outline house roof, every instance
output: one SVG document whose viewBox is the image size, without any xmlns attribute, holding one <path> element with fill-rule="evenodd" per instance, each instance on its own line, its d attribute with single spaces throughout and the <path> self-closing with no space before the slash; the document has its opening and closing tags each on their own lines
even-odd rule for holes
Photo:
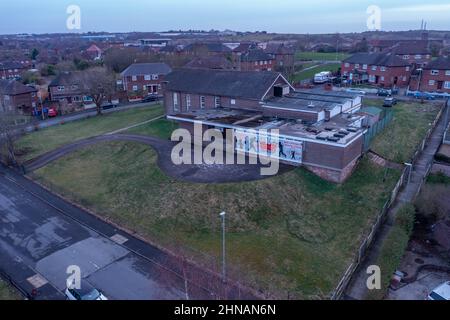
<svg viewBox="0 0 450 320">
<path fill-rule="evenodd" d="M 264 51 L 269 54 L 277 55 L 275 54 L 284 55 L 293 55 L 295 50 L 292 48 L 288 47 L 283 44 L 275 43 L 268 43 Z"/>
<path fill-rule="evenodd" d="M 425 66 L 424 65 L 423 69 L 432 70 L 450 70 L 450 57 L 441 57 L 437 59 L 430 62 Z"/>
<path fill-rule="evenodd" d="M 49 86 L 63 86 L 79 84 L 80 80 L 80 77 L 78 77 L 79 72 L 61 72 L 57 77 L 50 82 Z"/>
<path fill-rule="evenodd" d="M 178 69 L 166 76 L 166 81 L 168 81 L 167 88 L 170 91 L 175 91 L 200 94 L 232 97 L 257 100 L 261 100 L 270 88 L 281 75 L 275 72 L 255 72 L 211 70 L 197 69 Z"/>
<path fill-rule="evenodd" d="M 21 83 L 17 81 L 13 80 L 0 80 L 0 94 L 12 95 L 16 95 L 34 92 L 38 92 L 37 91 L 34 87 L 24 85 Z"/>
<path fill-rule="evenodd" d="M 121 74 L 123 76 L 143 75 L 156 74 L 161 75 L 165 75 L 171 72 L 172 70 L 167 64 L 163 63 L 135 63 L 126 68 Z"/>
<path fill-rule="evenodd" d="M 88 48 L 85 50 L 88 52 L 102 52 L 102 51 L 97 45 L 93 44 Z"/>
<path fill-rule="evenodd" d="M 21 64 L 21 63 L 13 61 L 7 61 L 3 62 L 0 62 L 0 69 L 4 70 L 13 69 L 21 69 L 25 67 Z"/>
<path fill-rule="evenodd" d="M 256 47 L 256 44 L 254 43 L 240 43 L 239 46 L 234 49 L 233 52 L 240 53 L 244 53 L 251 49 Z"/>
<path fill-rule="evenodd" d="M 418 41 L 408 41 L 400 42 L 396 44 L 390 49 L 387 50 L 390 50 L 393 54 L 400 55 L 414 55 L 419 54 L 426 55 L 431 53 L 428 47 L 428 41 L 420 40 L 416 40 Z"/>
<path fill-rule="evenodd" d="M 344 63 L 362 64 L 391 67 L 399 67 L 406 66 L 410 65 L 410 63 L 398 57 L 394 54 L 386 53 L 357 53 L 344 60 Z"/>
<path fill-rule="evenodd" d="M 199 48 L 205 48 L 210 52 L 219 52 L 224 53 L 231 52 L 230 48 L 221 43 L 211 42 L 206 42 L 204 43 L 193 43 L 188 45 L 183 49 L 186 51 L 193 51 Z"/>
<path fill-rule="evenodd" d="M 252 49 L 250 50 L 241 56 L 241 61 L 248 62 L 252 62 L 269 60 L 273 60 L 272 56 L 271 56 L 263 51 L 262 49 Z"/>
<path fill-rule="evenodd" d="M 195 58 L 189 62 L 185 65 L 185 68 L 197 68 L 216 69 L 220 69 L 229 70 L 233 69 L 233 63 L 221 55 L 213 55 L 215 56 L 199 57 Z"/>
</svg>

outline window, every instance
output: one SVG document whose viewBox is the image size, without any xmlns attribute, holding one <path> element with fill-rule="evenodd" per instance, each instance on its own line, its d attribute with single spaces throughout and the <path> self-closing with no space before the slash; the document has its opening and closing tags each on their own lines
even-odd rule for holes
<svg viewBox="0 0 450 320">
<path fill-rule="evenodd" d="M 137 76 L 132 76 L 132 81 L 137 81 Z"/>
<path fill-rule="evenodd" d="M 360 65 L 359 64 L 355 64 L 355 69 L 359 69 Z"/>
<path fill-rule="evenodd" d="M 214 100 L 215 104 L 215 108 L 217 108 L 221 107 L 221 98 L 219 97 L 215 97 Z"/>
<path fill-rule="evenodd" d="M 175 112 L 179 111 L 178 95 L 177 93 L 173 93 L 173 107 L 174 111 L 177 111 Z"/>
<path fill-rule="evenodd" d="M 405 60 L 409 60 L 410 56 L 408 55 L 404 55 L 403 58 Z"/>
<path fill-rule="evenodd" d="M 433 86 L 435 85 L 435 80 L 429 80 L 428 85 Z"/>
<path fill-rule="evenodd" d="M 186 107 L 188 111 L 191 107 L 191 97 L 188 93 L 188 95 L 186 95 Z"/>
<path fill-rule="evenodd" d="M 267 61 L 264 61 L 264 65 L 267 65 L 268 64 Z"/>
<path fill-rule="evenodd" d="M 377 70 L 377 66 L 372 66 L 371 70 L 372 68 L 372 71 L 376 71 Z"/>
<path fill-rule="evenodd" d="M 385 77 L 383 76 L 381 76 L 380 79 L 383 83 L 385 79 Z"/>
<path fill-rule="evenodd" d="M 133 85 L 133 91 L 136 91 L 134 92 L 138 91 L 138 86 L 137 85 Z"/>
<path fill-rule="evenodd" d="M 422 55 L 415 55 L 415 59 L 417 60 L 422 59 Z"/>
<path fill-rule="evenodd" d="M 78 102 L 82 100 L 81 99 L 80 96 L 74 96 L 73 99 L 74 102 Z"/>
<path fill-rule="evenodd" d="M 379 69 L 383 72 L 387 71 L 386 70 L 386 67 L 383 66 Z"/>
<path fill-rule="evenodd" d="M 374 83 L 375 83 L 376 80 L 376 76 L 374 75 L 369 75 L 369 82 Z"/>
<path fill-rule="evenodd" d="M 445 74 L 446 76 L 450 76 L 450 70 L 446 70 Z"/>
<path fill-rule="evenodd" d="M 157 74 L 153 74 L 152 76 L 152 80 L 158 80 L 159 76 Z"/>
<path fill-rule="evenodd" d="M 200 96 L 200 108 L 203 109 L 205 108 L 206 104 L 206 100 L 205 96 Z"/>
<path fill-rule="evenodd" d="M 77 90 L 78 89 L 78 85 L 72 85 L 71 88 L 73 90 Z"/>
<path fill-rule="evenodd" d="M 259 65 L 258 64 L 257 60 L 256 62 L 255 60 L 255 66 Z"/>
<path fill-rule="evenodd" d="M 431 75 L 435 76 L 438 75 L 439 75 L 439 70 L 431 70 Z"/>
<path fill-rule="evenodd" d="M 367 70 L 367 66 L 368 68 L 367 64 L 363 64 L 363 69 L 366 70 Z"/>
<path fill-rule="evenodd" d="M 350 65 L 349 63 L 345 63 L 345 65 L 343 65 L 347 68 L 351 66 Z"/>
<path fill-rule="evenodd" d="M 231 105 L 236 105 L 236 100 L 235 99 L 231 99 L 230 102 Z"/>
<path fill-rule="evenodd" d="M 450 89 L 450 81 L 446 81 L 444 84 L 444 88 L 446 89 Z"/>
<path fill-rule="evenodd" d="M 403 76 L 403 82 L 406 82 L 407 81 L 407 77 L 405 76 Z"/>
<path fill-rule="evenodd" d="M 410 67 L 408 66 L 404 69 L 408 72 L 410 71 Z"/>
<path fill-rule="evenodd" d="M 260 65 L 263 65 L 263 61 L 260 61 Z"/>
<path fill-rule="evenodd" d="M 63 86 L 58 86 L 57 89 L 59 91 L 64 91 L 65 89 L 65 87 Z"/>
<path fill-rule="evenodd" d="M 144 80 L 148 81 L 151 80 L 151 76 L 149 75 L 145 75 L 144 78 Z"/>
</svg>

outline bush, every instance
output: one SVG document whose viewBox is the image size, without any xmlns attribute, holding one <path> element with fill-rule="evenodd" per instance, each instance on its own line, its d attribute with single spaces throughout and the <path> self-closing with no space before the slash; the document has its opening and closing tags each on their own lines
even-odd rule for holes
<svg viewBox="0 0 450 320">
<path fill-rule="evenodd" d="M 387 292 L 393 274 L 397 269 L 400 264 L 413 230 L 415 215 L 415 209 L 413 205 L 407 204 L 400 208 L 398 212 L 392 229 L 383 243 L 376 264 L 381 268 L 381 290 L 370 290 L 366 298 L 370 300 L 382 300 Z"/>
</svg>

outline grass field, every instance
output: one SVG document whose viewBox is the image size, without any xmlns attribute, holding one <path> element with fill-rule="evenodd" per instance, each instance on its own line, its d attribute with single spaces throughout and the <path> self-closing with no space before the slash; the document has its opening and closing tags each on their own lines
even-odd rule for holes
<svg viewBox="0 0 450 320">
<path fill-rule="evenodd" d="M 293 82 L 298 82 L 303 80 L 315 78 L 314 77 L 315 74 L 324 71 L 330 71 L 335 72 L 339 69 L 340 65 L 339 63 L 334 63 L 330 64 L 324 64 L 307 70 L 301 71 L 294 75 L 293 80 Z"/>
<path fill-rule="evenodd" d="M 340 52 L 336 55 L 336 53 L 331 53 L 309 52 L 297 52 L 295 56 L 296 60 L 301 61 L 306 61 L 310 60 L 317 61 L 335 61 L 333 60 L 341 61 L 345 59 L 350 56 L 349 54 Z"/>
<path fill-rule="evenodd" d="M 158 116 L 164 114 L 163 108 L 159 105 L 156 106 L 142 107 L 135 109 L 107 114 L 90 118 L 52 127 L 28 134 L 21 138 L 18 142 L 17 146 L 20 151 L 25 152 L 21 158 L 22 162 L 28 160 L 68 143 L 94 136 L 107 133 L 116 130 L 157 117 Z"/>
<path fill-rule="evenodd" d="M 418 146 L 424 138 L 427 131 L 439 112 L 440 106 L 428 103 L 426 104 L 404 102 L 400 102 L 394 108 L 394 117 L 392 121 L 372 142 L 371 149 L 377 153 L 390 160 L 395 162 L 402 163 L 410 161 Z M 382 100 L 366 100 L 364 105 L 382 106 Z"/>
<path fill-rule="evenodd" d="M 137 127 L 128 130 L 124 133 L 133 134 L 146 135 L 158 137 L 164 139 L 170 139 L 173 131 L 178 128 L 178 123 L 162 118 L 164 119 L 159 119 L 153 122 Z"/>
<path fill-rule="evenodd" d="M 19 300 L 21 297 L 19 293 L 12 287 L 6 283 L 6 282 L 1 279 L 0 280 L 0 301 L 9 300 Z"/>
<path fill-rule="evenodd" d="M 37 171 L 34 177 L 43 183 L 56 187 L 58 191 L 104 216 L 145 236 L 162 246 L 179 249 L 188 247 L 215 257 L 220 257 L 221 234 L 219 212 L 227 211 L 227 241 L 229 265 L 240 266 L 242 276 L 264 288 L 276 288 L 279 298 L 287 298 L 288 290 L 291 297 L 304 298 L 324 298 L 334 289 L 360 243 L 359 239 L 366 233 L 373 219 L 387 199 L 400 174 L 398 171 L 389 170 L 384 181 L 385 170 L 375 166 L 364 160 L 347 183 L 340 186 L 326 182 L 302 168 L 262 181 L 216 185 L 179 182 L 168 178 L 156 165 L 156 153 L 148 147 L 134 143 L 116 142 L 86 148 L 57 161 Z"/>
</svg>

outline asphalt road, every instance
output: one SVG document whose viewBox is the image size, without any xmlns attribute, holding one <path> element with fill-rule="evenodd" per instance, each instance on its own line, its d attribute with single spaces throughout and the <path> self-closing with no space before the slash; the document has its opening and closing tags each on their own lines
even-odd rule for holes
<svg viewBox="0 0 450 320">
<path fill-rule="evenodd" d="M 64 299 L 63 292 L 68 275 L 66 271 L 70 265 L 80 266 L 82 278 L 100 290 L 110 299 L 132 300 L 201 299 L 213 299 L 217 297 L 213 292 L 213 283 L 217 280 L 215 276 L 190 265 L 181 267 L 173 257 L 155 247 L 132 236 L 72 205 L 11 170 L 0 166 L 0 270 L 3 275 L 7 275 L 16 285 L 29 294 L 36 288 L 38 293 L 36 299 Z M 229 285 L 224 298 L 233 299 L 244 298 L 253 299 L 252 295 L 242 296 L 240 288 Z M 190 274 L 190 280 L 186 281 L 181 274 Z"/>
</svg>

